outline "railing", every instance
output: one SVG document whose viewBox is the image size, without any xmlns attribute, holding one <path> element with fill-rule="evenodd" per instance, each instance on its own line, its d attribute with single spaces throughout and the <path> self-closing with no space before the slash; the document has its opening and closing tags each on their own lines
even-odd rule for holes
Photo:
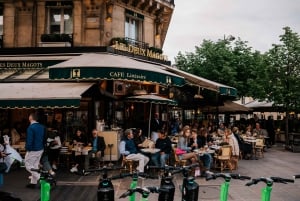
<svg viewBox="0 0 300 201">
<path fill-rule="evenodd" d="M 149 48 L 149 44 L 144 42 L 133 39 L 126 37 L 125 38 L 125 42 L 126 40 L 127 44 L 135 46 L 141 48 L 145 49 Z"/>
<path fill-rule="evenodd" d="M 73 45 L 73 34 L 42 34 L 41 37 L 41 42 L 69 42 L 72 47 Z"/>
</svg>

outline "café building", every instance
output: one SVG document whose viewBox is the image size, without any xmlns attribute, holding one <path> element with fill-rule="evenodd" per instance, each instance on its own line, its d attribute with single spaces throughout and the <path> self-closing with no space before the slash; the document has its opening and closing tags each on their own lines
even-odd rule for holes
<svg viewBox="0 0 300 201">
<path fill-rule="evenodd" d="M 149 112 L 149 102 L 133 102 L 127 101 L 127 97 L 145 94 L 154 94 L 177 101 L 176 111 L 183 106 L 186 99 L 177 102 L 185 91 L 190 91 L 185 96 L 192 97 L 200 91 L 208 90 L 220 95 L 224 94 L 232 96 L 236 95 L 235 88 L 210 81 L 187 73 L 170 66 L 167 56 L 163 54 L 162 49 L 175 5 L 173 0 L 66 0 L 62 1 L 44 0 L 22 0 L 8 1 L 0 0 L 0 127 L 1 133 L 9 133 L 13 127 L 25 138 L 28 124 L 27 115 L 34 110 L 39 112 L 42 122 L 48 126 L 59 130 L 62 134 L 65 141 L 70 140 L 78 127 L 88 134 L 96 127 L 104 136 L 108 135 L 106 142 L 115 144 L 120 138 L 120 128 L 140 127 L 147 132 L 149 113 L 159 112 L 165 121 L 172 117 L 174 106 L 170 107 L 166 104 L 156 104 Z M 116 146 L 112 156 L 118 158 Z"/>
</svg>

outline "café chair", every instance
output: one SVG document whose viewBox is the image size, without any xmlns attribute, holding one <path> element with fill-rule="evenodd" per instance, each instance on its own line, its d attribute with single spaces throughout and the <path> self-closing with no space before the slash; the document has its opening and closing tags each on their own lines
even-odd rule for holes
<svg viewBox="0 0 300 201">
<path fill-rule="evenodd" d="M 255 150 L 255 157 L 257 157 L 257 155 L 263 156 L 261 157 L 264 158 L 264 149 L 265 145 L 264 143 L 264 139 L 260 138 L 258 138 L 256 139 Z"/>
<path fill-rule="evenodd" d="M 58 164 L 60 167 L 64 167 L 63 166 L 67 168 L 68 169 L 70 169 L 72 160 L 72 153 L 71 149 L 67 146 L 64 146 L 60 148 L 60 151 L 58 160 Z"/>
<path fill-rule="evenodd" d="M 220 149 L 219 153 L 214 156 L 215 160 L 215 165 L 214 163 L 215 168 L 220 168 L 221 173 L 224 169 L 228 168 L 231 172 L 232 170 L 231 160 L 232 152 L 232 147 L 229 145 L 223 145 Z M 220 166 L 217 166 L 217 164 L 220 164 Z"/>
<path fill-rule="evenodd" d="M 138 161 L 134 161 L 130 159 L 127 159 L 125 155 L 122 155 L 122 160 L 121 167 L 123 167 L 125 168 L 120 170 L 123 171 L 129 171 L 129 173 L 133 173 L 134 167 L 135 169 L 138 165 Z"/>
</svg>

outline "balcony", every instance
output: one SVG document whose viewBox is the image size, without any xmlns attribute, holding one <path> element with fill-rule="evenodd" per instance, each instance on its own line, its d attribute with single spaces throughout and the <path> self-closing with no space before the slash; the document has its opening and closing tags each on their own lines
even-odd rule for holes
<svg viewBox="0 0 300 201">
<path fill-rule="evenodd" d="M 41 37 L 41 42 L 39 43 L 39 47 L 72 47 L 73 45 L 73 34 L 42 34 Z"/>
<path fill-rule="evenodd" d="M 127 37 L 123 38 L 117 37 L 119 38 L 112 38 L 111 41 L 111 45 L 114 45 L 117 40 L 118 43 L 122 43 L 126 45 L 130 45 L 141 48 L 145 49 L 149 48 L 149 44 L 144 42 L 133 39 Z"/>
</svg>

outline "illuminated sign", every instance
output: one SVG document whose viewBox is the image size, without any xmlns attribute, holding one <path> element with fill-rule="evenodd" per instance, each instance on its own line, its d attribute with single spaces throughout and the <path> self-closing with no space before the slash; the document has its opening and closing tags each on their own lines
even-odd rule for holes
<svg viewBox="0 0 300 201">
<path fill-rule="evenodd" d="M 123 43 L 120 43 L 117 41 L 116 40 L 114 46 L 113 44 L 114 49 L 126 52 L 133 53 L 134 55 L 138 55 L 147 57 L 164 61 L 168 61 L 168 57 L 167 56 L 153 51 L 149 49 L 140 48 L 132 45 L 127 45 Z"/>
</svg>

